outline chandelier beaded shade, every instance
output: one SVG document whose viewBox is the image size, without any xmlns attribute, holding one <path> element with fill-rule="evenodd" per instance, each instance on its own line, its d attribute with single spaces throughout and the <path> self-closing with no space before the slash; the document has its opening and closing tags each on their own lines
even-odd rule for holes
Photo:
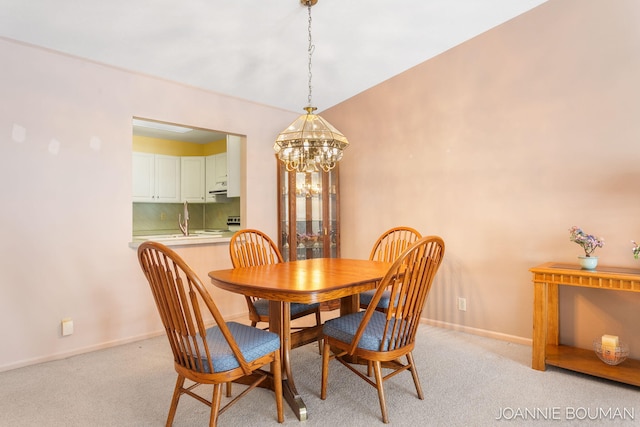
<svg viewBox="0 0 640 427">
<path fill-rule="evenodd" d="M 300 2 L 308 8 L 308 36 L 309 44 L 308 53 L 309 83 L 308 106 L 304 108 L 306 114 L 301 115 L 290 125 L 278 135 L 274 145 L 274 149 L 279 160 L 284 163 L 288 171 L 311 172 L 322 170 L 326 172 L 332 169 L 343 156 L 343 151 L 349 144 L 346 137 L 328 122 L 318 115 L 314 114 L 316 108 L 311 106 L 311 94 L 312 90 L 311 81 L 311 59 L 314 48 L 311 36 L 311 6 L 316 4 L 317 0 L 300 0 Z"/>
</svg>

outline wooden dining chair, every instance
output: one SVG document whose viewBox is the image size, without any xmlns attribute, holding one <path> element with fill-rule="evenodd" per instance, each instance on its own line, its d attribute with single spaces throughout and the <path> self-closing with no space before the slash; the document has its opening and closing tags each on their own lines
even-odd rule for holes
<svg viewBox="0 0 640 427">
<path fill-rule="evenodd" d="M 392 228 L 383 233 L 377 240 L 373 246 L 369 258 L 371 260 L 391 263 L 411 245 L 423 236 L 414 228 L 403 226 Z M 371 289 L 360 294 L 360 308 L 365 309 L 368 307 L 376 291 Z M 380 311 L 386 310 L 389 304 L 390 291 L 384 292 L 376 308 Z"/>
<path fill-rule="evenodd" d="M 283 262 L 283 257 L 272 239 L 264 233 L 258 230 L 252 229 L 244 229 L 238 231 L 232 236 L 229 247 L 232 264 L 234 268 L 241 267 L 246 267 L 269 264 L 273 264 Z M 252 326 L 256 326 L 260 322 L 269 322 L 269 300 L 246 296 L 246 299 L 249 311 L 249 316 Z M 291 320 L 296 319 L 309 315 L 315 314 L 316 326 L 321 325 L 320 303 L 307 304 L 299 303 L 290 303 Z"/>
<path fill-rule="evenodd" d="M 321 399 L 326 400 L 330 357 L 335 358 L 369 384 L 377 389 L 383 422 L 389 423 L 383 386 L 383 382 L 401 372 L 407 370 L 411 372 L 419 399 L 424 399 L 412 353 L 422 310 L 436 274 L 444 256 L 445 248 L 443 240 L 436 236 L 427 236 L 419 240 L 398 257 L 379 284 L 371 303 L 367 309 L 326 321 L 323 327 L 323 336 L 324 342 L 322 360 L 321 391 Z M 391 293 L 388 309 L 383 313 L 375 309 L 383 294 L 388 289 Z M 374 380 L 365 375 L 355 362 L 367 361 L 367 366 L 373 366 Z M 383 368 L 393 370 L 384 376 L 381 372 Z M 330 355 L 332 348 L 336 355 Z M 401 358 L 406 356 L 406 364 Z"/>
<path fill-rule="evenodd" d="M 174 367 L 178 375 L 166 424 L 172 426 L 180 397 L 186 394 L 211 407 L 209 425 L 216 427 L 218 416 L 266 379 L 273 382 L 274 387 L 278 422 L 284 422 L 282 396 L 280 349 L 280 340 L 277 334 L 234 322 L 225 322 L 212 298 L 191 268 L 172 250 L 158 242 L 146 241 L 138 247 L 138 259 L 150 286 L 174 356 Z M 222 385 L 246 376 L 249 387 L 221 408 Z M 191 391 L 201 384 L 213 384 L 213 395 L 210 401 Z M 267 364 L 271 365 L 271 374 L 260 369 Z M 212 321 L 215 325 L 207 328 Z M 187 379 L 190 383 L 184 386 Z"/>
</svg>

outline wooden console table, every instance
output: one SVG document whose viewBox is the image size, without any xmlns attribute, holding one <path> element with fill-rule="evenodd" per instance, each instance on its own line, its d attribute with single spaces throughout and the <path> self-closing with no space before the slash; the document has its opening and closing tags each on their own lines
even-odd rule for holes
<svg viewBox="0 0 640 427">
<path fill-rule="evenodd" d="M 534 297 L 532 369 L 545 370 L 547 364 L 640 387 L 640 360 L 629 359 L 616 366 L 607 365 L 598 358 L 592 349 L 582 349 L 559 344 L 559 309 L 558 286 L 562 285 L 618 291 L 640 292 L 640 269 L 601 267 L 592 271 L 582 269 L 577 265 L 550 262 L 530 269 L 533 274 Z"/>
</svg>

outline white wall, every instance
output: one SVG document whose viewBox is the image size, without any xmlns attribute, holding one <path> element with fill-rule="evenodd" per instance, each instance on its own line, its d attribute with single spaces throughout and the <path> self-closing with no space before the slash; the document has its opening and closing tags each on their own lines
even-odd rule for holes
<svg viewBox="0 0 640 427">
<path fill-rule="evenodd" d="M 246 225 L 276 234 L 276 168 L 272 148 L 274 138 L 297 114 L 113 68 L 0 38 L 0 178 L 3 202 L 0 211 L 0 335 L 3 341 L 0 359 L 1 370 L 141 337 L 161 330 L 150 293 L 138 265 L 135 251 L 128 247 L 132 229 L 131 184 L 131 118 L 136 116 L 247 135 L 246 164 L 247 178 L 243 196 L 246 206 L 242 213 Z M 208 254 L 184 249 L 184 256 L 208 284 L 207 269 L 231 267 L 226 246 L 223 251 L 210 249 L 213 260 L 207 260 Z M 242 298 L 226 295 L 233 302 L 220 307 L 224 315 L 234 315 L 245 308 Z M 61 338 L 60 320 L 71 316 L 75 325 L 75 334 Z"/>
<path fill-rule="evenodd" d="M 577 263 L 580 247 L 569 241 L 568 229 L 575 224 L 606 239 L 605 247 L 596 251 L 602 265 L 634 267 L 640 272 L 640 261 L 633 259 L 631 239 L 640 240 L 640 54 L 639 2 L 632 0 L 551 0 L 523 15 L 321 113 L 348 137 L 352 145 L 345 153 L 341 166 L 342 256 L 365 257 L 379 233 L 400 223 L 415 227 L 425 234 L 441 234 L 447 246 L 444 263 L 427 304 L 426 316 L 437 322 L 526 342 L 532 335 L 533 292 L 529 268 L 550 261 Z M 561 340 L 590 349 L 592 339 L 606 333 L 620 336 L 630 342 L 631 352 L 640 355 L 639 294 L 572 289 L 563 289 L 561 296 Z M 467 312 L 457 310 L 457 297 L 467 298 Z"/>
</svg>

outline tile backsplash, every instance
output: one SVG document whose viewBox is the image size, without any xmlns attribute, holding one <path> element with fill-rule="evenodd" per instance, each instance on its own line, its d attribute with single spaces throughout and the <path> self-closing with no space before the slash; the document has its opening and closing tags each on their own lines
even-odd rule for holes
<svg viewBox="0 0 640 427">
<path fill-rule="evenodd" d="M 179 232 L 178 217 L 183 211 L 183 204 L 179 203 L 133 203 L 133 235 L 156 234 L 170 234 Z M 207 229 L 227 229 L 227 216 L 240 216 L 240 198 L 231 198 L 229 203 L 189 203 L 189 224 L 190 230 Z"/>
</svg>

